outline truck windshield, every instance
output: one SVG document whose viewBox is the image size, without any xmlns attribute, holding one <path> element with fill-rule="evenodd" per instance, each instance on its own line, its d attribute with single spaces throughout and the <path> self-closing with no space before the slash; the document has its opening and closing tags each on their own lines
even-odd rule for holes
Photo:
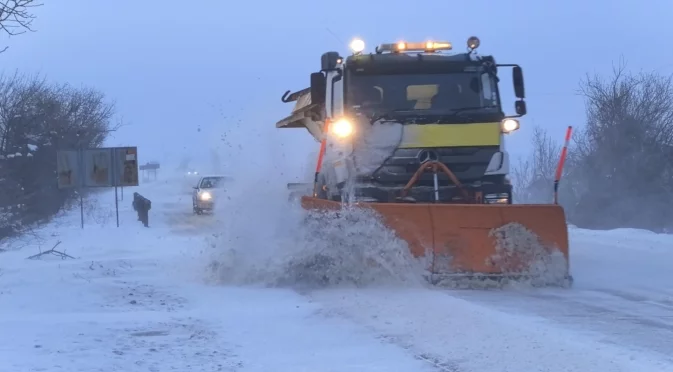
<svg viewBox="0 0 673 372">
<path fill-rule="evenodd" d="M 366 112 L 419 111 L 424 114 L 435 113 L 448 113 L 469 110 L 491 112 L 498 111 L 496 83 L 490 75 L 484 72 L 454 72 L 450 73 L 412 74 L 351 74 L 347 87 L 347 105 Z"/>
</svg>

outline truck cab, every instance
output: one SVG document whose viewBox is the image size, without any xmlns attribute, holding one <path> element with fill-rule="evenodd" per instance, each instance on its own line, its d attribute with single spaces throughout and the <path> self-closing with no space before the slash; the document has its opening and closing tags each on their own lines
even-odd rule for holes
<svg viewBox="0 0 673 372">
<path fill-rule="evenodd" d="M 376 202 L 424 202 L 459 203 L 467 191 L 484 203 L 512 203 L 512 187 L 509 181 L 509 156 L 505 148 L 505 137 L 520 128 L 517 118 L 526 114 L 522 68 L 515 64 L 499 65 L 492 56 L 480 56 L 475 52 L 480 43 L 478 37 L 468 39 L 468 52 L 451 54 L 453 46 L 450 42 L 393 43 L 377 46 L 374 53 L 364 54 L 364 41 L 354 40 L 351 44 L 352 54 L 344 59 L 337 51 L 322 54 L 320 71 L 312 74 L 310 88 L 283 97 L 284 102 L 297 102 L 292 114 L 275 125 L 280 128 L 306 128 L 322 146 L 317 162 L 314 195 L 325 199 Z M 516 101 L 514 115 L 506 115 L 501 104 L 498 69 L 511 68 Z M 439 163 L 449 172 L 418 173 L 426 162 Z"/>
</svg>

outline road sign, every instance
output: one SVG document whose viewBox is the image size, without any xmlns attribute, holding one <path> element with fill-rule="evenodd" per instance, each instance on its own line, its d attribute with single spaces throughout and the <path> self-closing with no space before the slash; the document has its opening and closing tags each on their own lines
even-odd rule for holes
<svg viewBox="0 0 673 372">
<path fill-rule="evenodd" d="M 86 149 L 82 151 L 83 157 L 84 174 L 83 186 L 88 187 L 110 187 L 115 186 L 113 177 L 114 173 L 113 166 L 113 154 L 110 148 L 97 148 L 93 149 Z"/>
<path fill-rule="evenodd" d="M 57 165 L 58 187 L 62 188 L 79 187 L 77 186 L 92 187 L 139 186 L 137 147 L 114 147 L 110 148 L 93 148 L 78 150 L 57 151 Z"/>
<path fill-rule="evenodd" d="M 139 186 L 138 173 L 138 166 L 137 147 L 123 147 L 121 148 L 114 148 L 116 167 L 115 186 Z"/>
<path fill-rule="evenodd" d="M 79 155 L 78 151 L 57 151 L 57 178 L 58 188 L 71 188 L 79 186 L 80 178 Z"/>
<path fill-rule="evenodd" d="M 97 148 L 57 151 L 57 180 L 59 188 L 86 187 L 115 187 L 115 203 L 117 215 L 117 227 L 119 227 L 117 188 L 122 186 L 122 200 L 123 198 L 123 186 L 139 186 L 137 147 L 114 147 L 110 148 Z M 82 193 L 80 193 L 80 204 L 81 226 L 84 227 L 84 217 Z"/>
<path fill-rule="evenodd" d="M 156 162 L 149 162 L 147 163 L 139 166 L 139 169 L 144 171 L 145 170 L 153 170 L 160 169 L 160 163 Z"/>
</svg>

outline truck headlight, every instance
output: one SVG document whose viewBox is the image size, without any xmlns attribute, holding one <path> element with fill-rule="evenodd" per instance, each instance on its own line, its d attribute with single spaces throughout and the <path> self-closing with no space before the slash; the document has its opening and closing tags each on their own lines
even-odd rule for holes
<svg viewBox="0 0 673 372">
<path fill-rule="evenodd" d="M 330 132 L 338 137 L 343 138 L 349 137 L 353 134 L 354 130 L 353 124 L 349 120 L 345 119 L 340 119 L 330 124 Z"/>
<path fill-rule="evenodd" d="M 212 195 L 208 192 L 204 192 L 200 194 L 199 198 L 203 201 L 207 201 L 212 199 Z"/>
<path fill-rule="evenodd" d="M 519 129 L 520 128 L 520 124 L 518 120 L 512 119 L 504 119 L 501 124 L 501 128 L 503 133 L 510 133 Z"/>
</svg>

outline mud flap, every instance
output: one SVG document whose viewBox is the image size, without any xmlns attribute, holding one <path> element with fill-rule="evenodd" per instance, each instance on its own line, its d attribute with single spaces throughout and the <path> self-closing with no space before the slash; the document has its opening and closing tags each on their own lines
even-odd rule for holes
<svg viewBox="0 0 673 372">
<path fill-rule="evenodd" d="M 555 205 L 415 204 L 382 203 L 358 203 L 361 207 L 373 209 L 381 215 L 383 222 L 408 244 L 413 256 L 428 258 L 428 270 L 435 276 L 455 277 L 459 276 L 514 277 L 544 275 L 550 264 L 554 266 L 553 276 L 569 277 L 569 251 L 568 234 L 564 211 L 561 206 Z M 341 208 L 341 203 L 308 197 L 304 197 L 301 202 L 305 210 L 320 209 L 337 210 Z"/>
</svg>

